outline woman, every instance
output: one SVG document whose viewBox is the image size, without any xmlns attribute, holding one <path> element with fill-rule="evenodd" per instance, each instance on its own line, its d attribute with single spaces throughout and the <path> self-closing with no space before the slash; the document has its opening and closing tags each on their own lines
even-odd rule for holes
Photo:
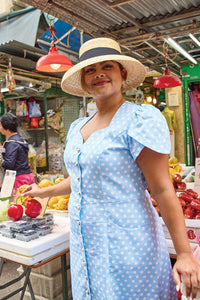
<svg viewBox="0 0 200 300">
<path fill-rule="evenodd" d="M 20 186 L 25 184 L 29 185 L 34 183 L 34 177 L 31 172 L 30 167 L 28 161 L 28 153 L 29 149 L 28 147 L 28 143 L 24 141 L 22 137 L 17 133 L 18 124 L 16 116 L 9 112 L 0 117 L 0 130 L 1 134 L 5 135 L 6 139 L 3 145 L 5 151 L 2 153 L 3 159 L 2 165 L 5 170 L 12 170 L 16 171 L 16 178 L 14 184 L 13 191 L 13 195 L 16 194 L 17 190 Z"/>
<path fill-rule="evenodd" d="M 145 68 L 136 60 L 130 57 L 121 55 L 119 44 L 109 38 L 97 38 L 84 43 L 80 49 L 80 62 L 65 73 L 62 82 L 62 88 L 65 92 L 80 96 L 92 96 L 98 108 L 97 113 L 90 117 L 79 119 L 72 124 L 67 137 L 65 153 L 65 163 L 70 176 L 64 181 L 57 185 L 42 189 L 35 185 L 28 188 L 25 195 L 39 196 L 44 197 L 71 193 L 69 205 L 70 221 L 70 246 L 73 299 L 77 300 L 90 299 L 94 300 L 111 299 L 149 300 L 164 299 L 172 300 L 177 299 L 176 288 L 180 288 L 180 277 L 181 273 L 187 288 L 187 294 L 195 297 L 200 277 L 200 266 L 193 256 L 187 237 L 182 209 L 177 198 L 169 175 L 168 160 L 170 149 L 169 131 L 165 120 L 160 111 L 150 105 L 138 106 L 124 100 L 122 92 L 137 87 L 145 79 Z M 174 280 L 172 274 L 168 251 L 159 218 L 151 203 L 147 190 L 147 186 L 158 203 L 162 216 L 171 234 L 177 254 L 177 261 L 174 267 Z"/>
</svg>

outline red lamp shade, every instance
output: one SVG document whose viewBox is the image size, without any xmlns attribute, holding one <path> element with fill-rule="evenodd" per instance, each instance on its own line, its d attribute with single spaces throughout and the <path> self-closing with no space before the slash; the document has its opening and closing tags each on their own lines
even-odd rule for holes
<svg viewBox="0 0 200 300">
<path fill-rule="evenodd" d="M 178 86 L 181 86 L 182 84 L 181 80 L 176 76 L 171 75 L 170 69 L 166 68 L 163 75 L 159 77 L 154 81 L 154 85 L 152 85 L 156 88 L 170 88 Z"/>
<path fill-rule="evenodd" d="M 40 58 L 37 62 L 36 65 L 36 70 L 43 72 L 62 72 L 66 71 L 70 68 L 72 67 L 72 63 L 70 59 L 67 56 L 59 54 L 58 48 L 54 46 L 49 49 L 49 53 L 48 54 L 41 57 Z"/>
</svg>

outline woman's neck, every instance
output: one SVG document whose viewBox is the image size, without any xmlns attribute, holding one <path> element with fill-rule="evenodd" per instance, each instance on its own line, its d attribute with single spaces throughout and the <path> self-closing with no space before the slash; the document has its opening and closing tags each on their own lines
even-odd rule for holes
<svg viewBox="0 0 200 300">
<path fill-rule="evenodd" d="M 17 134 L 17 132 L 9 132 L 7 133 L 6 134 L 6 138 L 7 140 L 12 136 Z"/>
<path fill-rule="evenodd" d="M 108 113 L 117 111 L 120 106 L 125 102 L 125 100 L 122 95 L 116 99 L 116 96 L 113 100 L 112 98 L 100 100 L 96 100 L 96 104 L 98 109 L 98 115 L 106 115 Z"/>
</svg>

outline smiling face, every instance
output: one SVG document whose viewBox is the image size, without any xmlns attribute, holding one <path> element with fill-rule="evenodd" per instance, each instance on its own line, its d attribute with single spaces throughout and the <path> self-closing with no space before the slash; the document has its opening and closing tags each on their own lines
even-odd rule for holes
<svg viewBox="0 0 200 300">
<path fill-rule="evenodd" d="M 120 68 L 119 64 L 115 61 L 106 61 L 98 63 L 86 67 L 83 69 L 82 78 L 82 84 L 84 88 L 94 99 L 96 98 L 108 96 L 112 96 L 112 95 L 121 93 L 121 89 L 122 83 L 126 78 L 126 70 L 124 69 L 120 69 Z"/>
</svg>

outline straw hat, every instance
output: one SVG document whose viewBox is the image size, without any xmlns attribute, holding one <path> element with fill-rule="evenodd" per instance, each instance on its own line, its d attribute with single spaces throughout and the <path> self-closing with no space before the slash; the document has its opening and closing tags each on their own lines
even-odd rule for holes
<svg viewBox="0 0 200 300">
<path fill-rule="evenodd" d="M 79 56 L 80 62 L 75 65 L 68 70 L 63 76 L 61 84 L 61 88 L 66 92 L 73 95 L 80 96 L 84 96 L 89 97 L 90 95 L 82 88 L 81 79 L 82 69 L 85 67 L 99 62 L 113 60 L 119 62 L 127 71 L 127 78 L 125 82 L 123 82 L 123 91 L 127 91 L 137 87 L 144 81 L 146 73 L 145 68 L 139 61 L 129 56 L 122 55 L 121 50 L 119 44 L 115 41 L 109 38 L 96 38 L 90 40 L 86 42 L 80 47 Z"/>
</svg>

